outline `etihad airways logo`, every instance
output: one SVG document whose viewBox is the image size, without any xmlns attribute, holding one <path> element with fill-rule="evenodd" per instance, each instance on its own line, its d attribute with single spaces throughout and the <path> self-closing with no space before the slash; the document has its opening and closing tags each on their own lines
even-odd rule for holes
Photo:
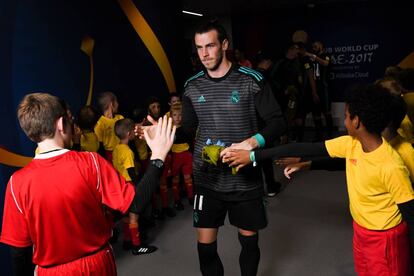
<svg viewBox="0 0 414 276">
<path fill-rule="evenodd" d="M 352 164 L 356 166 L 357 164 L 357 159 L 349 159 L 349 160 Z"/>
</svg>

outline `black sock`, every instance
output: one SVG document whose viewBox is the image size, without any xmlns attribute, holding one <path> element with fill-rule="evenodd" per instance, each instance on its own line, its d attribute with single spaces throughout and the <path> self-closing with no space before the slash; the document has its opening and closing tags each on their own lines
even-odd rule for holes
<svg viewBox="0 0 414 276">
<path fill-rule="evenodd" d="M 257 274 L 258 267 L 260 259 L 260 250 L 258 246 L 258 234 L 251 236 L 244 236 L 239 233 L 238 237 L 242 248 L 240 255 L 239 260 L 241 271 L 241 276 L 253 276 Z"/>
<path fill-rule="evenodd" d="M 223 265 L 217 252 L 217 241 L 207 244 L 198 242 L 198 251 L 200 266 L 201 271 L 203 276 L 223 276 L 224 272 Z"/>
</svg>

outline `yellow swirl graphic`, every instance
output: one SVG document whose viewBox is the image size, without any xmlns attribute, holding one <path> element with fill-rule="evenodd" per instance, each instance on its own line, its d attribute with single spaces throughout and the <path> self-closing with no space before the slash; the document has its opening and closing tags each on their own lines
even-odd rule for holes
<svg viewBox="0 0 414 276">
<path fill-rule="evenodd" d="M 165 52 L 161 44 L 149 25 L 136 7 L 132 0 L 118 0 L 120 6 L 135 30 L 153 57 L 161 71 L 166 82 L 169 92 L 176 92 L 176 87 L 171 67 L 169 61 Z"/>
<path fill-rule="evenodd" d="M 27 165 L 32 159 L 31 157 L 27 157 L 10 152 L 9 151 L 2 148 L 0 148 L 0 164 L 2 164 L 15 167 L 23 167 Z"/>
<path fill-rule="evenodd" d="M 166 54 L 158 39 L 142 15 L 131 0 L 117 0 L 128 19 L 156 62 L 166 82 L 169 92 L 176 92 L 176 87 L 171 67 Z M 87 100 L 87 105 L 91 104 L 92 99 L 94 76 L 93 53 L 94 45 L 95 43 L 93 38 L 86 36 L 82 41 L 80 49 L 90 58 L 90 82 Z M 29 163 L 32 159 L 32 157 L 28 157 L 17 154 L 4 149 L 0 148 L 0 164 L 16 167 L 23 167 Z"/>
<path fill-rule="evenodd" d="M 399 65 L 402 68 L 414 68 L 414 52 L 412 52 L 400 62 Z"/>
<path fill-rule="evenodd" d="M 81 50 L 89 57 L 90 63 L 90 80 L 88 96 L 87 100 L 86 105 L 90 105 L 92 100 L 93 87 L 94 79 L 94 72 L 93 55 L 94 43 L 95 45 L 94 39 L 88 36 L 85 36 L 82 41 L 81 44 Z"/>
</svg>

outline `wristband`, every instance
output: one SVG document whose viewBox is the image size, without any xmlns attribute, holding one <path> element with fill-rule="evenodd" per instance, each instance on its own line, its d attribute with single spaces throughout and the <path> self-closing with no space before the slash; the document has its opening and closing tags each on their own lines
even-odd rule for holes
<svg viewBox="0 0 414 276">
<path fill-rule="evenodd" d="M 257 163 L 255 159 L 255 153 L 254 151 L 250 151 L 250 160 L 253 164 L 253 167 L 256 167 Z"/>
<path fill-rule="evenodd" d="M 258 144 L 258 147 L 261 148 L 265 146 L 265 140 L 263 136 L 259 133 L 258 133 L 252 137 L 255 138 Z"/>
</svg>

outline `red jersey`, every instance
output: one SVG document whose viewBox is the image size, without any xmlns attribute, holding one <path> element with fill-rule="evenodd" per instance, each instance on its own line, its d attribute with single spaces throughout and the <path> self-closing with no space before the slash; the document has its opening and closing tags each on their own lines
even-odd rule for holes
<svg viewBox="0 0 414 276">
<path fill-rule="evenodd" d="M 128 209 L 135 194 L 134 187 L 126 182 L 109 163 L 96 153 L 61 150 L 38 155 L 24 168 L 14 173 L 10 179 L 6 190 L 2 230 L 0 242 L 17 247 L 25 247 L 34 245 L 33 262 L 40 266 L 52 266 L 69 262 L 95 252 L 107 244 L 111 234 L 111 222 L 105 214 L 104 205 L 112 209 L 125 213 Z"/>
</svg>

